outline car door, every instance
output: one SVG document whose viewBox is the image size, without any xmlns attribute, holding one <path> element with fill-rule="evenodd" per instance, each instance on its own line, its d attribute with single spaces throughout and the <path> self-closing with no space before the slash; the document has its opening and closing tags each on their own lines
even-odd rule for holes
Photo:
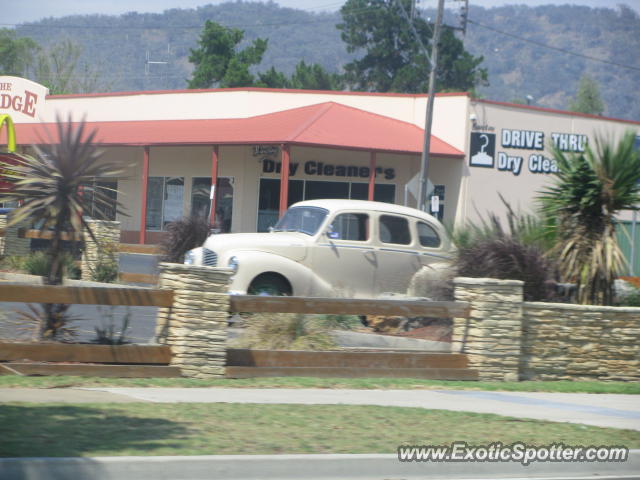
<svg viewBox="0 0 640 480">
<path fill-rule="evenodd" d="M 375 272 L 377 266 L 375 251 L 372 241 L 371 222 L 371 217 L 368 213 L 358 212 L 339 212 L 330 220 L 328 228 L 319 236 L 316 244 L 312 249 L 312 268 L 315 274 L 323 281 L 331 285 L 334 295 L 338 297 L 356 297 L 363 298 L 372 297 L 373 291 Z"/>
<path fill-rule="evenodd" d="M 409 218 L 400 215 L 390 214 L 379 214 L 377 224 L 378 245 L 376 250 L 377 266 L 374 289 L 377 295 L 388 293 L 406 293 L 411 279 L 422 266 L 421 255 L 417 248 L 416 240 Z"/>
</svg>

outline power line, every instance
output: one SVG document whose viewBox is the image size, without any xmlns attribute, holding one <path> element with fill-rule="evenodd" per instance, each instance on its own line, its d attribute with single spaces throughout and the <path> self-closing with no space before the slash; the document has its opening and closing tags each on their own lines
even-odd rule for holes
<svg viewBox="0 0 640 480">
<path fill-rule="evenodd" d="M 640 67 L 622 64 L 608 60 L 579 53 L 562 48 L 550 45 L 530 39 L 526 38 L 483 24 L 471 19 L 467 19 L 467 22 L 489 30 L 529 43 L 533 44 L 540 47 L 549 49 L 589 60 L 603 63 L 631 70 L 640 71 Z"/>
</svg>

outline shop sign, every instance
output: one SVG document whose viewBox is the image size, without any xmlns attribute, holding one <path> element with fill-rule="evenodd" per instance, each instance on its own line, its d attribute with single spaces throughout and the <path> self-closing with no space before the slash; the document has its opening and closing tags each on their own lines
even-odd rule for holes
<svg viewBox="0 0 640 480">
<path fill-rule="evenodd" d="M 45 98 L 49 91 L 47 88 L 34 82 L 22 78 L 9 76 L 0 76 L 0 114 L 11 114 L 17 120 L 22 116 L 33 119 L 44 106 Z"/>
<path fill-rule="evenodd" d="M 353 177 L 368 178 L 370 175 L 370 167 L 366 166 L 351 166 L 329 164 L 318 161 L 308 161 L 303 164 L 302 170 L 306 175 L 315 176 L 344 177 Z M 281 163 L 265 157 L 262 161 L 262 173 L 275 173 L 279 174 L 281 171 Z M 395 168 L 390 168 L 376 167 L 376 175 L 384 175 L 384 180 L 391 180 L 395 178 Z M 289 166 L 289 176 L 294 177 L 299 170 L 300 164 L 297 162 L 291 162 Z"/>
<path fill-rule="evenodd" d="M 541 153 L 532 153 L 527 156 L 501 151 L 496 152 L 496 133 L 472 132 L 470 142 L 470 166 L 476 167 L 495 168 L 500 171 L 510 172 L 518 176 L 526 166 L 531 173 L 549 174 L 558 172 L 558 167 L 555 160 L 548 158 Z M 500 135 L 500 147 L 512 150 L 528 150 L 543 151 L 545 144 L 545 133 L 540 131 L 511 129 L 502 129 Z M 585 151 L 588 140 L 587 135 L 564 133 L 550 133 L 552 144 L 562 151 L 577 153 L 581 153 Z"/>
<path fill-rule="evenodd" d="M 253 148 L 253 156 L 273 156 L 279 154 L 279 147 L 275 145 L 254 145 Z"/>
</svg>

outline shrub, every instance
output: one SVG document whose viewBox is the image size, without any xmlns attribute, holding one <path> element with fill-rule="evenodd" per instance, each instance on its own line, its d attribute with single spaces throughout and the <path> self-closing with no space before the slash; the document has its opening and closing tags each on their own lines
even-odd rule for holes
<svg viewBox="0 0 640 480">
<path fill-rule="evenodd" d="M 330 319 L 325 316 L 294 314 L 255 314 L 246 320 L 247 325 L 242 336 L 232 342 L 233 347 L 278 350 L 332 350 L 338 348 L 329 332 L 336 327 L 336 323 L 341 324 L 343 320 Z"/>
<path fill-rule="evenodd" d="M 454 233 L 452 237 L 458 248 L 455 265 L 458 276 L 519 280 L 524 281 L 524 298 L 528 301 L 553 300 L 555 295 L 553 287 L 555 283 L 557 269 L 554 259 L 546 254 L 546 249 L 554 242 L 549 234 L 548 223 L 533 216 L 516 213 L 502 197 L 501 198 L 507 209 L 508 231 L 503 228 L 500 219 L 494 214 L 489 214 L 488 220 L 483 220 L 478 224 L 472 224 Z"/>
<path fill-rule="evenodd" d="M 38 251 L 23 257 L 13 257 L 17 259 L 11 261 L 14 265 L 18 266 L 20 270 L 32 275 L 42 276 L 46 276 L 50 270 L 51 258 L 48 252 Z M 63 277 L 75 279 L 80 278 L 80 272 L 72 255 L 66 252 L 62 257 L 63 271 Z"/>
<path fill-rule="evenodd" d="M 205 216 L 199 215 L 190 215 L 192 216 L 182 218 L 167 225 L 167 233 L 160 245 L 163 261 L 175 263 L 182 263 L 185 253 L 189 250 L 196 247 L 201 246 L 209 235 L 209 221 Z"/>
<path fill-rule="evenodd" d="M 524 299 L 528 301 L 550 300 L 552 296 L 553 274 L 553 267 L 542 251 L 538 247 L 531 245 L 526 245 L 516 238 L 505 236 L 503 237 L 481 239 L 467 247 L 459 249 L 456 259 L 456 265 L 459 276 L 519 280 L 524 281 Z"/>
</svg>

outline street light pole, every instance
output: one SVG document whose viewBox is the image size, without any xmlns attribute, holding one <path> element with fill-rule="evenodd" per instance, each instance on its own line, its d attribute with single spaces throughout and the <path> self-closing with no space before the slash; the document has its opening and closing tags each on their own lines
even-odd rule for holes
<svg viewBox="0 0 640 480">
<path fill-rule="evenodd" d="M 429 87 L 426 114 L 424 135 L 423 148 L 421 159 L 420 182 L 418 198 L 418 208 L 424 211 L 428 211 L 427 199 L 428 193 L 428 178 L 429 158 L 430 142 L 432 125 L 436 75 L 437 73 L 439 41 L 444 7 L 444 0 L 439 0 L 432 41 L 431 68 L 429 79 Z"/>
</svg>

